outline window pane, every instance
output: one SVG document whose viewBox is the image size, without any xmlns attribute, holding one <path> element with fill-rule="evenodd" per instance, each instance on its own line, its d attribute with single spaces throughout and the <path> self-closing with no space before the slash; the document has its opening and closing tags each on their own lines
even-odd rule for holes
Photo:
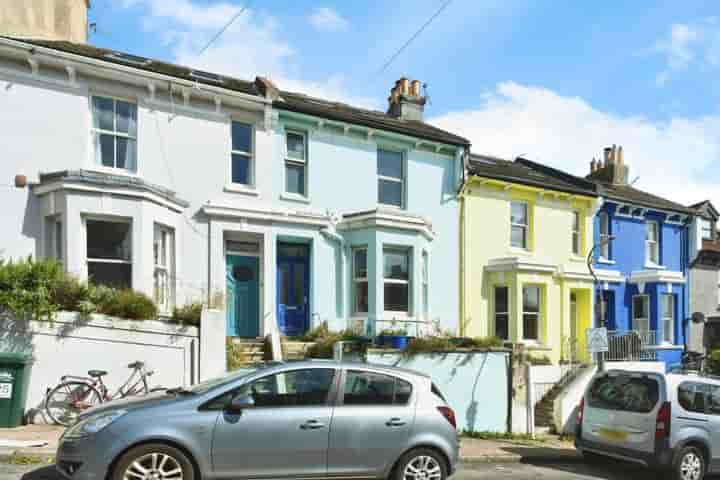
<svg viewBox="0 0 720 480">
<path fill-rule="evenodd" d="M 120 289 L 127 289 L 131 288 L 131 265 L 123 263 L 88 262 L 88 277 L 91 282 L 97 285 L 103 285 Z"/>
<path fill-rule="evenodd" d="M 409 307 L 408 284 L 385 283 L 384 288 L 384 311 L 403 312 L 409 312 Z"/>
<path fill-rule="evenodd" d="M 130 261 L 131 257 L 131 227 L 130 223 L 92 220 L 86 220 L 87 240 L 87 257 L 98 259 L 113 259 Z"/>
<path fill-rule="evenodd" d="M 305 258 L 309 256 L 309 249 L 308 245 L 298 244 L 293 244 L 283 243 L 278 245 L 278 257 L 292 257 Z"/>
<path fill-rule="evenodd" d="M 301 134 L 291 132 L 287 132 L 286 136 L 287 154 L 288 158 L 299 160 L 305 160 L 305 136 Z"/>
<path fill-rule="evenodd" d="M 634 378 L 627 376 L 621 375 L 612 377 L 608 376 L 598 377 L 592 385 L 586 398 L 589 406 L 603 410 L 622 411 L 641 413 L 648 413 L 652 411 L 659 399 L 659 386 L 657 381 L 651 378 Z"/>
<path fill-rule="evenodd" d="M 274 407 L 322 405 L 326 403 L 334 375 L 334 369 L 307 369 L 280 373 L 262 378 L 240 388 L 237 395 L 252 395 L 256 407 Z"/>
<path fill-rule="evenodd" d="M 635 318 L 641 319 L 645 319 L 649 318 L 649 314 L 648 309 L 649 304 L 648 297 L 642 296 L 636 296 L 633 300 L 633 313 Z"/>
<path fill-rule="evenodd" d="M 720 415 L 720 387 L 716 386 L 709 386 L 708 401 L 708 410 L 710 414 L 715 415 Z"/>
<path fill-rule="evenodd" d="M 100 159 L 103 166 L 110 167 L 115 167 L 115 137 L 111 135 L 104 134 L 100 134 L 99 137 Z"/>
<path fill-rule="evenodd" d="M 412 392 L 412 385 L 406 381 L 396 378 L 395 381 L 395 386 L 394 405 L 403 405 L 407 404 L 411 396 Z"/>
<path fill-rule="evenodd" d="M 523 312 L 540 312 L 540 287 L 523 287 Z"/>
<path fill-rule="evenodd" d="M 380 179 L 378 186 L 378 202 L 382 204 L 402 207 L 402 183 L 398 182 Z"/>
<path fill-rule="evenodd" d="M 511 226 L 511 246 L 519 248 L 526 248 L 526 228 L 519 226 Z"/>
<path fill-rule="evenodd" d="M 527 204 L 519 202 L 512 202 L 511 207 L 511 223 L 517 225 L 527 225 Z"/>
<path fill-rule="evenodd" d="M 354 252 L 354 278 L 367 278 L 367 249 L 355 249 Z"/>
<path fill-rule="evenodd" d="M 573 233 L 572 236 L 572 249 L 573 253 L 578 254 L 579 254 L 580 249 L 579 242 L 580 244 L 579 234 L 577 233 Z"/>
<path fill-rule="evenodd" d="M 117 163 L 116 167 L 126 169 L 130 171 L 136 171 L 136 140 L 120 137 L 116 137 L 117 145 Z"/>
<path fill-rule="evenodd" d="M 389 250 L 384 250 L 383 254 L 384 258 L 384 278 L 389 279 L 407 280 L 409 277 L 409 256 L 407 251 Z"/>
<path fill-rule="evenodd" d="M 115 131 L 114 122 L 114 101 L 111 99 L 99 97 L 93 97 L 94 125 L 95 128 L 111 131 Z"/>
<path fill-rule="evenodd" d="M 382 176 L 390 177 L 398 179 L 403 179 L 403 156 L 401 152 L 397 152 L 384 150 L 378 150 L 378 156 L 377 173 Z"/>
<path fill-rule="evenodd" d="M 252 127 L 248 124 L 233 122 L 232 125 L 232 149 L 236 151 L 247 152 L 252 152 Z"/>
<path fill-rule="evenodd" d="M 523 335 L 524 339 L 533 340 L 539 340 L 538 329 L 538 322 L 539 324 L 538 314 L 523 314 Z"/>
<path fill-rule="evenodd" d="M 117 131 L 129 134 L 131 136 L 136 136 L 137 130 L 137 109 L 135 104 L 122 101 L 116 101 L 117 119 Z"/>
<path fill-rule="evenodd" d="M 362 282 L 356 282 L 354 291 L 355 297 L 355 313 L 368 313 L 368 282 L 364 281 Z"/>
<path fill-rule="evenodd" d="M 573 212 L 573 231 L 579 231 L 579 213 L 577 212 Z"/>
<path fill-rule="evenodd" d="M 390 376 L 366 372 L 348 371 L 346 377 L 344 395 L 344 405 L 393 405 L 395 385 L 395 379 Z"/>
<path fill-rule="evenodd" d="M 706 413 L 709 386 L 697 383 L 685 382 L 678 387 L 678 402 L 684 410 L 697 413 Z"/>
<path fill-rule="evenodd" d="M 505 340 L 509 338 L 509 314 L 495 314 L 495 337 Z"/>
<path fill-rule="evenodd" d="M 495 287 L 495 311 L 498 312 L 505 313 L 509 311 L 508 306 L 508 287 Z"/>
<path fill-rule="evenodd" d="M 250 184 L 250 157 L 240 154 L 232 154 L 231 179 L 233 183 L 246 185 Z"/>
<path fill-rule="evenodd" d="M 291 163 L 286 163 L 286 192 L 305 196 L 305 166 Z"/>
<path fill-rule="evenodd" d="M 652 241 L 656 241 L 657 239 L 657 223 L 655 222 L 648 222 L 646 225 L 646 230 L 647 240 Z"/>
</svg>

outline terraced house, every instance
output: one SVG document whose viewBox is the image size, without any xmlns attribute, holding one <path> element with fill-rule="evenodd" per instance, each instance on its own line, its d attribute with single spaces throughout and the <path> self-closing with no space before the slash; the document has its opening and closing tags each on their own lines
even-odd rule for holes
<svg viewBox="0 0 720 480">
<path fill-rule="evenodd" d="M 4 230 L 3 257 L 12 258 L 31 256 L 58 258 L 67 271 L 102 284 L 131 288 L 154 296 L 163 314 L 184 303 L 201 299 L 225 308 L 227 336 L 261 337 L 276 328 L 284 335 L 297 336 L 325 321 L 334 330 L 349 327 L 368 333 L 393 326 L 416 333 L 434 322 L 451 331 L 458 331 L 459 305 L 458 251 L 459 233 L 459 191 L 468 141 L 423 122 L 424 98 L 419 82 L 401 78 L 392 89 L 386 112 L 366 110 L 282 90 L 264 78 L 246 81 L 66 40 L 0 37 L 0 128 L 3 133 L 3 170 L 8 180 L 18 174 L 18 189 L 0 189 Z"/>
<path fill-rule="evenodd" d="M 609 359 L 658 359 L 669 365 L 679 362 L 688 331 L 689 309 L 688 273 L 689 269 L 689 230 L 695 210 L 635 188 L 629 181 L 629 169 L 625 162 L 622 147 L 613 146 L 604 149 L 603 157 L 600 161 L 593 160 L 588 178 L 594 182 L 604 201 L 595 219 L 595 241 L 598 246 L 594 262 L 599 279 L 597 288 L 604 305 L 605 314 L 600 323 L 611 331 Z"/>
<path fill-rule="evenodd" d="M 588 360 L 585 344 L 585 330 L 593 325 L 593 279 L 587 268 L 586 259 L 594 237 L 594 216 L 598 203 L 592 183 L 522 158 L 510 161 L 483 155 L 472 155 L 469 164 L 469 173 L 462 192 L 462 213 L 461 273 L 463 297 L 462 310 L 462 333 L 467 336 L 496 336 L 510 343 L 522 345 L 533 357 L 547 357 L 555 363 L 561 360 Z"/>
</svg>

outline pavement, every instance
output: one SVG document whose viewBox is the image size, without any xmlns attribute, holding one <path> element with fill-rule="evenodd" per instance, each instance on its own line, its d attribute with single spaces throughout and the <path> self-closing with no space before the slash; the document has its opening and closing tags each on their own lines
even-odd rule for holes
<svg viewBox="0 0 720 480">
<path fill-rule="evenodd" d="M 48 463 L 53 460 L 57 449 L 59 438 L 65 428 L 52 425 L 28 425 L 20 427 L 0 429 L 0 462 L 25 462 L 32 461 L 42 463 Z"/>
</svg>

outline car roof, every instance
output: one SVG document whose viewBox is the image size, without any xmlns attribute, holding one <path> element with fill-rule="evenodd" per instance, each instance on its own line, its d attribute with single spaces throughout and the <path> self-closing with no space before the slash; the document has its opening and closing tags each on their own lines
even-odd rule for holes
<svg viewBox="0 0 720 480">
<path fill-rule="evenodd" d="M 345 361 L 327 360 L 317 359 L 319 360 L 307 360 L 280 362 L 270 362 L 266 364 L 263 370 L 264 374 L 271 371 L 282 371 L 291 368 L 322 368 L 322 367 L 351 369 L 383 372 L 389 374 L 397 374 L 416 377 L 419 379 L 430 379 L 428 374 L 405 368 L 378 364 Z"/>
</svg>

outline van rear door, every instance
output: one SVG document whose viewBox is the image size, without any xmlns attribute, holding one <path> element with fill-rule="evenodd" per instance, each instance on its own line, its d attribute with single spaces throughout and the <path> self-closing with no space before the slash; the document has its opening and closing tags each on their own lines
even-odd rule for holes
<svg viewBox="0 0 720 480">
<path fill-rule="evenodd" d="M 620 371 L 609 371 L 595 377 L 586 392 L 584 412 L 582 423 L 582 437 L 586 440 L 615 447 L 651 453 L 655 447 L 655 439 L 656 419 L 658 411 L 665 400 L 665 381 L 662 375 L 655 373 Z"/>
</svg>

